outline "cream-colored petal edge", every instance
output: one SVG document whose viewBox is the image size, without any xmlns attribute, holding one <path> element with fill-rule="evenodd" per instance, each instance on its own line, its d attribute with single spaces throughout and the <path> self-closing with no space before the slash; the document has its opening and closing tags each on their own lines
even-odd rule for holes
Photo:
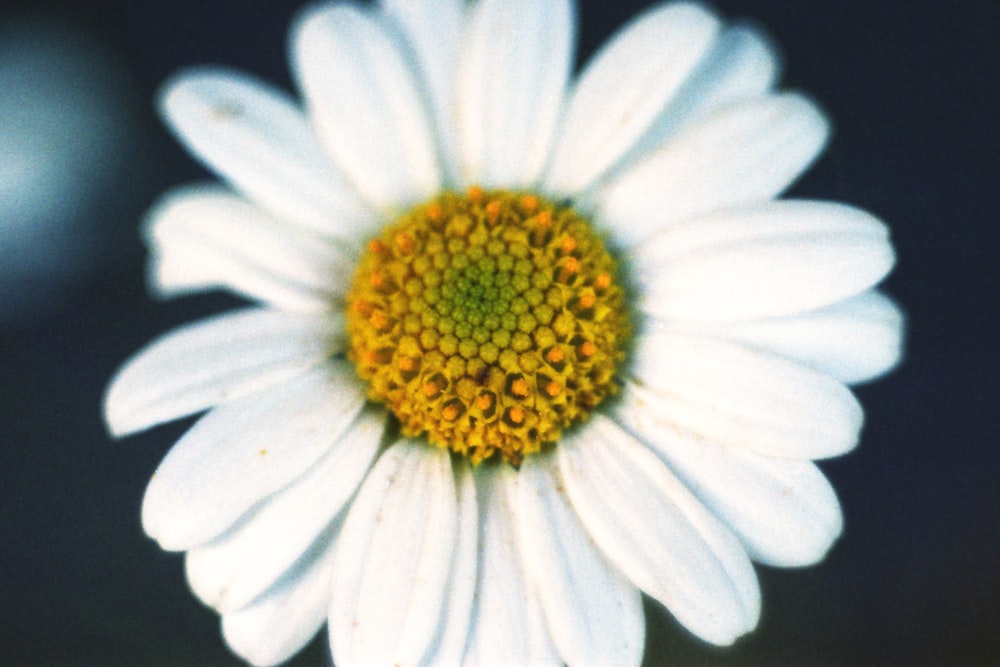
<svg viewBox="0 0 1000 667">
<path fill-rule="evenodd" d="M 201 411 L 277 385 L 322 364 L 337 347 L 343 320 L 338 316 L 315 317 L 291 314 L 265 309 L 249 308 L 235 311 L 183 326 L 160 337 L 127 361 L 117 372 L 109 384 L 104 400 L 104 416 L 113 434 L 122 436 Z"/>
</svg>

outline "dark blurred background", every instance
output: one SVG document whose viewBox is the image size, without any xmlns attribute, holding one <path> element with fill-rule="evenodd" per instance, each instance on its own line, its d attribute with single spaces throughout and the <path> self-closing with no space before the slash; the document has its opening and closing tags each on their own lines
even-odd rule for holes
<svg viewBox="0 0 1000 667">
<path fill-rule="evenodd" d="M 1000 2 L 959 0 L 950 3 L 844 0 L 716 0 L 713 5 L 729 18 L 750 18 L 766 27 L 786 55 L 784 85 L 806 90 L 825 107 L 836 124 L 832 147 L 792 194 L 847 201 L 875 212 L 891 224 L 900 263 L 885 285 L 910 314 L 906 363 L 887 379 L 857 390 L 867 410 L 867 425 L 858 451 L 822 465 L 841 496 L 846 532 L 823 564 L 800 571 L 758 568 L 765 602 L 759 630 L 725 650 L 692 640 L 664 611 L 650 608 L 646 665 L 1000 665 L 1000 527 L 997 322 L 1000 189 Z M 237 301 L 217 295 L 157 304 L 143 290 L 144 251 L 136 230 L 144 211 L 159 191 L 208 176 L 169 138 L 155 116 L 152 101 L 160 81 L 179 68 L 205 62 L 240 67 L 291 89 L 285 57 L 286 29 L 299 0 L 233 0 L 193 1 L 93 0 L 74 3 L 4 3 L 0 12 L 0 149 L 10 156 L 20 127 L 33 127 L 43 144 L 19 149 L 53 159 L 39 167 L 42 182 L 21 186 L 0 169 L 0 186 L 31 194 L 37 217 L 27 235 L 0 232 L 0 665 L 239 665 L 221 641 L 216 616 L 187 592 L 180 555 L 164 553 L 142 533 L 138 510 L 147 478 L 186 424 L 171 425 L 119 443 L 107 437 L 99 414 L 103 388 L 116 366 L 154 336 L 185 321 L 232 306 Z M 583 1 L 580 57 L 586 56 L 649 1 Z M 49 62 L 41 81 L 17 82 L 19 57 Z M 57 107 L 74 112 L 45 116 L 33 105 L 47 85 L 61 93 Z M 290 664 L 326 664 L 325 633 Z M 37 111 L 12 126 L 8 118 L 30 107 Z M 72 159 L 58 158 L 67 141 L 73 145 Z"/>
</svg>

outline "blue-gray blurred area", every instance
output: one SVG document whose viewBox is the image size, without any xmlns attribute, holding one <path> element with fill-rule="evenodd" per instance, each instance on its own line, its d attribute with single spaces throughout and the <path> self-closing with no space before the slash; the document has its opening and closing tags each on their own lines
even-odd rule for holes
<svg viewBox="0 0 1000 667">
<path fill-rule="evenodd" d="M 110 216 L 121 210 L 122 197 L 114 190 L 126 172 L 137 135 L 134 90 L 127 84 L 125 64 L 97 34 L 71 19 L 47 12 L 22 12 L 0 23 L 0 166 L 0 321 L 14 325 L 52 314 L 73 297 L 77 286 L 93 273 L 103 251 L 104 241 L 114 232 L 107 223 Z"/>
<path fill-rule="evenodd" d="M 144 485 L 160 459 L 187 424 L 169 425 L 119 443 L 108 438 L 100 418 L 101 392 L 115 368 L 148 340 L 176 325 L 233 306 L 236 300 L 215 294 L 159 304 L 145 294 L 139 224 L 146 207 L 169 186 L 209 177 L 160 127 L 152 103 L 158 83 L 181 67 L 202 63 L 230 64 L 291 88 L 285 57 L 286 29 L 298 0 L 92 1 L 73 3 L 4 3 L 0 12 L 0 665 L 239 665 L 222 643 L 216 618 L 186 590 L 181 556 L 164 553 L 142 533 L 138 517 Z M 752 18 L 767 28 L 785 55 L 784 84 L 813 94 L 835 121 L 831 150 L 793 190 L 793 196 L 844 200 L 875 212 L 891 224 L 900 262 L 885 286 L 910 314 L 906 364 L 892 376 L 857 390 L 868 411 L 863 441 L 856 453 L 822 464 L 838 491 L 845 511 L 845 534 L 823 564 L 799 571 L 758 568 L 765 607 L 758 632 L 723 650 L 692 640 L 664 611 L 650 607 L 646 665 L 1000 665 L 1000 419 L 997 412 L 1000 191 L 1000 5 L 992 0 L 919 3 L 900 0 L 716 0 L 712 4 L 728 17 Z M 586 56 L 648 1 L 582 1 L 581 56 Z M 326 664 L 323 636 L 290 664 Z"/>
</svg>

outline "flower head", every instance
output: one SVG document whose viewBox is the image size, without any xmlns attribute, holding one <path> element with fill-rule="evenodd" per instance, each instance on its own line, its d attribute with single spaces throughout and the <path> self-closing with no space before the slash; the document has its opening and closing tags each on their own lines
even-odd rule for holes
<svg viewBox="0 0 1000 667">
<path fill-rule="evenodd" d="M 777 199 L 824 147 L 828 123 L 807 97 L 775 91 L 776 57 L 762 36 L 690 3 L 659 4 L 635 19 L 571 79 L 574 9 L 571 0 L 383 0 L 376 9 L 340 4 L 309 9 L 293 27 L 292 60 L 305 105 L 248 76 L 221 69 L 191 70 L 167 84 L 162 112 L 183 143 L 227 182 L 169 193 L 150 215 L 151 285 L 164 296 L 223 287 L 259 303 L 170 333 L 128 361 L 108 389 L 105 417 L 118 435 L 208 410 L 162 461 L 142 503 L 144 529 L 167 550 L 185 551 L 190 588 L 222 615 L 223 634 L 232 649 L 255 664 L 276 664 L 297 652 L 326 622 L 337 665 L 639 664 L 644 640 L 641 592 L 663 604 L 694 636 L 726 645 L 756 626 L 761 597 L 751 560 L 783 567 L 820 561 L 842 528 L 838 499 L 812 460 L 842 454 L 856 445 L 863 412 L 846 385 L 886 373 L 899 359 L 901 316 L 894 303 L 873 289 L 894 263 L 886 228 L 866 212 L 835 203 Z"/>
</svg>

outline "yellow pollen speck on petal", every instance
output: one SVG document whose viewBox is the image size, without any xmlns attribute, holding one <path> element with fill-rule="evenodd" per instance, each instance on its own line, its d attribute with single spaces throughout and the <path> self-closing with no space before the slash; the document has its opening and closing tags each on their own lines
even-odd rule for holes
<svg viewBox="0 0 1000 667">
<path fill-rule="evenodd" d="M 211 118 L 216 121 L 224 121 L 237 118 L 245 114 L 244 108 L 240 103 L 233 101 L 223 101 L 213 106 L 211 110 Z"/>
<path fill-rule="evenodd" d="M 267 455 L 268 451 L 267 449 L 260 449 L 258 453 L 262 457 Z"/>
<path fill-rule="evenodd" d="M 392 410 L 402 436 L 419 438 L 468 458 L 475 466 L 487 460 L 502 460 L 517 465 L 527 456 L 556 446 L 564 430 L 587 419 L 603 400 L 618 391 L 617 372 L 631 334 L 625 291 L 616 280 L 618 266 L 589 222 L 569 207 L 559 206 L 534 193 L 517 193 L 471 186 L 464 194 L 446 192 L 405 212 L 370 241 L 361 258 L 346 299 L 348 356 L 366 387 L 368 397 Z"/>
</svg>

